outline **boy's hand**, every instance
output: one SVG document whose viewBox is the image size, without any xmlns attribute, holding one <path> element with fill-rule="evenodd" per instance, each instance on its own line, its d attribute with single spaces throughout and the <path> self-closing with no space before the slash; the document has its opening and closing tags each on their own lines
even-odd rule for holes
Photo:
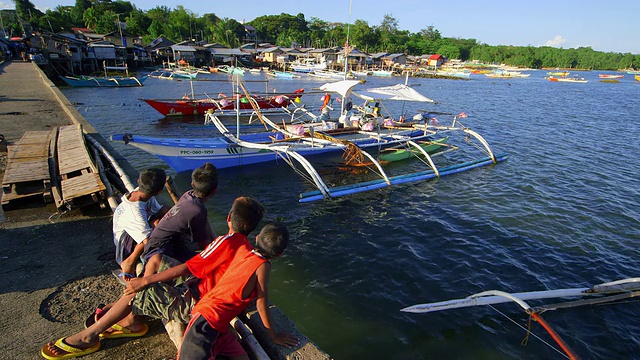
<svg viewBox="0 0 640 360">
<path fill-rule="evenodd" d="M 124 295 L 132 295 L 143 289 L 147 286 L 147 284 L 144 278 L 131 278 L 133 279 L 129 280 L 127 285 L 124 291 Z"/>
<path fill-rule="evenodd" d="M 295 336 L 293 334 L 285 333 L 280 333 L 276 335 L 276 336 L 273 340 L 276 344 L 287 347 L 287 348 L 296 347 L 299 345 L 299 339 Z"/>
</svg>

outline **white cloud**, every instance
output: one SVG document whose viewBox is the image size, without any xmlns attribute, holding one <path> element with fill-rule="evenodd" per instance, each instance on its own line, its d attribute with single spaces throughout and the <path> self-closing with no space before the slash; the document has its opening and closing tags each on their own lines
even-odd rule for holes
<svg viewBox="0 0 640 360">
<path fill-rule="evenodd" d="M 11 10 L 15 9 L 15 4 L 11 3 L 3 2 L 5 1 L 0 1 L 0 10 L 6 10 L 11 9 Z"/>
<path fill-rule="evenodd" d="M 566 39 L 564 38 L 560 35 L 556 35 L 553 39 L 549 40 L 545 43 L 545 46 L 560 47 L 564 44 L 566 43 Z"/>
</svg>

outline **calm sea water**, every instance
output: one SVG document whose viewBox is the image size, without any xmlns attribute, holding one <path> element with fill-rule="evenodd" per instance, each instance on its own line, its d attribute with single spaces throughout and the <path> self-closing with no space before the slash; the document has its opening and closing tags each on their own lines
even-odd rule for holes
<svg viewBox="0 0 640 360">
<path fill-rule="evenodd" d="M 410 115 L 419 109 L 468 114 L 464 124 L 481 133 L 496 152 L 509 152 L 507 162 L 431 181 L 422 182 L 321 202 L 298 204 L 298 194 L 310 188 L 283 163 L 222 171 L 219 194 L 209 202 L 210 219 L 218 233 L 226 232 L 224 219 L 234 197 L 250 194 L 265 203 L 269 218 L 286 222 L 294 239 L 285 257 L 275 260 L 270 286 L 271 300 L 291 318 L 305 334 L 336 359 L 547 359 L 564 357 L 533 336 L 525 346 L 527 317 L 514 303 L 420 315 L 403 313 L 399 309 L 414 304 L 458 298 L 489 289 L 513 292 L 576 287 L 640 275 L 640 170 L 640 115 L 640 83 L 627 74 L 619 83 L 599 83 L 596 71 L 579 73 L 590 81 L 585 84 L 551 83 L 543 79 L 545 71 L 533 71 L 530 78 L 503 80 L 476 75 L 469 81 L 434 79 L 408 79 L 421 93 L 438 101 L 439 105 L 406 105 Z M 149 79 L 141 89 L 63 89 L 64 93 L 104 137 L 123 132 L 164 136 L 206 136 L 215 131 L 202 125 L 202 118 L 165 119 L 137 98 L 175 98 L 191 92 L 191 83 Z M 635 301 L 622 304 L 568 309 L 544 313 L 546 319 L 584 359 L 640 359 L 640 307 Z M 324 82 L 304 80 L 247 83 L 252 91 L 288 91 L 304 87 L 308 93 Z M 132 147 L 113 144 L 137 169 L 166 165 L 158 159 Z M 232 91 L 224 75 L 204 76 L 213 81 L 193 83 L 194 93 L 215 96 Z M 379 86 L 404 82 L 400 79 L 369 78 L 366 85 Z M 319 107 L 321 95 L 317 93 L 303 97 L 311 109 Z M 178 186 L 186 190 L 189 180 L 188 174 L 176 174 Z M 531 329 L 546 342 L 553 342 L 535 322 Z"/>
</svg>

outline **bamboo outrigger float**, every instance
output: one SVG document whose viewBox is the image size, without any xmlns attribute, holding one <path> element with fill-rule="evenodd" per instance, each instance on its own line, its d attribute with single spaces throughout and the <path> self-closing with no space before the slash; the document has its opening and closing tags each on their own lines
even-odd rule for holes
<svg viewBox="0 0 640 360">
<path fill-rule="evenodd" d="M 495 290 L 485 291 L 471 295 L 465 298 L 432 303 L 418 304 L 403 308 L 399 311 L 414 313 L 423 313 L 441 311 L 469 307 L 514 302 L 524 309 L 532 318 L 542 325 L 566 355 L 571 359 L 579 359 L 579 357 L 569 346 L 551 327 L 540 315 L 544 311 L 589 305 L 613 303 L 622 300 L 640 296 L 640 278 L 628 278 L 620 280 L 598 284 L 590 287 L 511 293 Z M 556 298 L 570 298 L 572 297 L 594 297 L 588 299 L 584 299 L 533 307 L 524 301 Z"/>
</svg>

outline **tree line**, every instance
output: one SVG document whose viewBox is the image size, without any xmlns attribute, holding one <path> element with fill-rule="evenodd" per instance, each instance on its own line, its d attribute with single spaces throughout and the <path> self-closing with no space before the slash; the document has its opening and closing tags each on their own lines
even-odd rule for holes
<svg viewBox="0 0 640 360">
<path fill-rule="evenodd" d="M 587 47 L 564 49 L 546 46 L 494 46 L 480 43 L 475 39 L 465 39 L 443 36 L 434 26 L 428 26 L 416 33 L 400 29 L 397 19 L 386 14 L 379 25 L 369 25 L 365 20 L 357 20 L 352 24 L 329 22 L 313 17 L 306 19 L 304 14 L 292 15 L 284 14 L 259 16 L 246 24 L 255 27 L 258 41 L 290 48 L 294 43 L 303 47 L 322 48 L 345 45 L 348 39 L 349 44 L 367 53 L 403 53 L 409 55 L 440 54 L 449 59 L 476 60 L 485 63 L 496 63 L 529 68 L 571 68 L 611 70 L 640 66 L 640 56 L 629 53 L 599 52 Z M 5 10 L 1 12 L 4 25 L 15 34 L 23 34 L 26 22 L 36 31 L 50 31 L 55 33 L 77 27 L 86 27 L 97 33 L 108 33 L 119 30 L 120 26 L 130 34 L 142 37 L 145 44 L 161 36 L 176 42 L 187 40 L 221 44 L 231 48 L 239 47 L 248 41 L 244 25 L 233 19 L 220 18 L 213 13 L 198 15 L 180 5 L 173 9 L 163 6 L 157 6 L 146 11 L 138 8 L 129 1 L 87 0 L 76 0 L 75 6 L 58 6 L 43 13 L 28 0 L 14 0 L 16 12 Z"/>
</svg>

